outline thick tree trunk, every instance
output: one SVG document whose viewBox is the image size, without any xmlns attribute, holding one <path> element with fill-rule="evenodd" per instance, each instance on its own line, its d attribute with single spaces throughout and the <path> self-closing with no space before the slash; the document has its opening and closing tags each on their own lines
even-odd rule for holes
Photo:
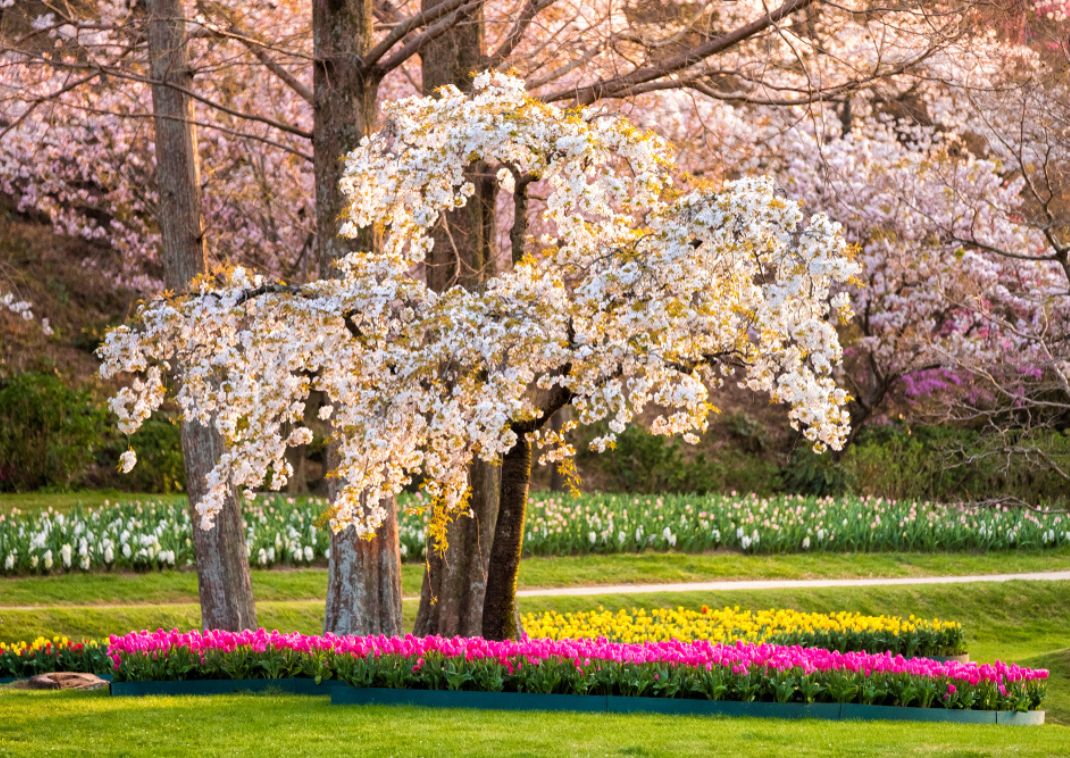
<svg viewBox="0 0 1070 758">
<path fill-rule="evenodd" d="M 161 230 L 166 287 L 175 291 L 185 290 L 193 278 L 207 269 L 196 136 L 191 99 L 186 93 L 192 88 L 192 77 L 187 60 L 184 11 L 181 0 L 148 0 L 148 37 L 155 133 L 155 150 L 159 199 L 158 217 Z M 256 627 L 256 615 L 246 551 L 244 522 L 236 495 L 230 492 L 212 530 L 202 530 L 193 511 L 194 541 L 203 627 L 235 630 Z M 223 450 L 222 440 L 212 427 L 184 423 L 181 436 L 191 511 L 204 494 L 206 477 Z"/>
<path fill-rule="evenodd" d="M 504 457 L 502 462 L 499 512 L 492 545 L 483 619 L 483 637 L 493 640 L 513 639 L 519 636 L 520 630 L 516 593 L 520 563 L 523 547 L 523 535 L 532 464 L 532 446 L 526 432 L 518 432 L 518 441 Z"/>
<path fill-rule="evenodd" d="M 400 561 L 395 502 L 391 499 L 387 507 L 391 514 L 372 541 L 359 539 L 351 527 L 331 536 L 328 585 L 324 631 L 342 635 L 366 635 L 371 634 L 400 635 L 402 631 L 402 594 L 400 576 Z"/>
<path fill-rule="evenodd" d="M 193 532 L 203 628 L 236 630 L 257 628 L 257 621 L 245 539 L 245 524 L 237 496 L 231 491 L 211 530 L 200 529 L 197 522 L 198 516 L 193 512 Z M 223 451 L 222 439 L 214 429 L 198 424 L 184 424 L 181 433 L 188 493 L 191 504 L 199 501 L 205 494 L 205 478 Z"/>
<path fill-rule="evenodd" d="M 447 533 L 448 549 L 444 555 L 437 555 L 429 539 L 426 548 L 428 556 L 414 632 L 419 635 L 480 635 L 490 553 L 498 511 L 500 467 L 476 460 L 469 472 L 471 517 L 461 516 L 450 524 Z M 440 292 L 456 284 L 474 290 L 493 274 L 494 211 L 496 187 L 493 177 L 480 175 L 478 168 L 467 173 L 477 191 L 466 206 L 447 213 L 434 233 L 435 244 L 426 262 L 426 276 L 429 287 Z M 464 91 L 470 87 L 472 74 L 481 68 L 483 37 L 482 7 L 475 7 L 439 38 L 428 44 L 421 54 L 423 91 L 428 95 L 443 84 L 454 84 Z M 423 0 L 421 10 L 428 11 L 443 0 Z"/>
<path fill-rule="evenodd" d="M 473 517 L 462 516 L 451 523 L 447 531 L 448 550 L 441 556 L 435 553 L 429 540 L 427 545 L 428 557 L 414 633 L 418 635 L 475 636 L 482 634 L 484 603 L 488 579 L 488 567 L 497 519 L 501 470 L 499 466 L 478 461 L 468 470 L 472 492 L 470 501 Z"/>
<path fill-rule="evenodd" d="M 338 220 L 346 204 L 338 186 L 342 171 L 344 154 L 356 147 L 362 137 L 370 133 L 376 119 L 377 78 L 365 74 L 360 60 L 372 47 L 373 22 L 373 0 L 313 0 L 314 84 L 314 158 L 317 225 L 317 250 L 321 276 L 334 276 L 333 262 L 354 249 L 371 249 L 375 242 L 370 234 L 359 240 L 347 240 L 337 236 Z M 328 577 L 325 631 L 343 634 L 378 632 L 399 633 L 401 628 L 400 560 L 396 511 L 391 502 L 389 518 L 372 541 L 358 540 L 351 529 L 332 535 Z"/>
</svg>

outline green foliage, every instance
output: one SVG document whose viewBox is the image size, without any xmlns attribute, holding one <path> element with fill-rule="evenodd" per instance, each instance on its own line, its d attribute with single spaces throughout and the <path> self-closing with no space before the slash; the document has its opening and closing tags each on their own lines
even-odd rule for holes
<svg viewBox="0 0 1070 758">
<path fill-rule="evenodd" d="M 848 491 L 849 473 L 832 455 L 815 453 L 809 446 L 802 444 L 793 451 L 788 462 L 780 472 L 784 490 L 788 492 L 822 497 L 827 496 L 840 495 Z"/>
<path fill-rule="evenodd" d="M 88 393 L 67 387 L 58 377 L 46 374 L 26 373 L 14 376 L 0 388 L 0 490 L 22 491 L 45 487 L 68 487 L 81 481 L 107 431 L 107 417 L 102 408 L 94 404 Z"/>
<path fill-rule="evenodd" d="M 601 454 L 594 454 L 586 450 L 586 436 L 579 446 L 579 465 L 585 479 L 590 473 L 607 490 L 649 494 L 664 492 L 706 493 L 735 491 L 771 494 L 780 490 L 778 464 L 764 453 L 767 447 L 765 432 L 761 425 L 744 414 L 729 414 L 720 425 L 709 433 L 703 443 L 694 448 L 678 439 L 654 435 L 638 427 L 630 427 L 620 434 L 614 449 Z"/>
<path fill-rule="evenodd" d="M 898 424 L 863 428 L 843 453 L 816 454 L 805 441 L 795 439 L 789 452 L 778 450 L 769 443 L 764 427 L 746 414 L 734 413 L 721 418 L 696 448 L 674 439 L 655 436 L 639 428 L 630 428 L 620 435 L 616 448 L 600 455 L 585 452 L 585 438 L 579 440 L 581 479 L 594 481 L 600 490 L 649 494 L 664 492 L 679 493 L 752 492 L 762 495 L 789 493 L 821 497 L 855 494 L 894 499 L 952 502 L 1014 497 L 1033 505 L 1065 505 L 1069 502 L 1067 481 L 1053 469 L 1070 470 L 1070 432 L 1049 430 L 996 437 L 970 429 L 942 426 L 911 426 Z M 1003 450 L 1010 444 L 1020 452 L 1009 456 Z"/>
<path fill-rule="evenodd" d="M 137 452 L 138 464 L 127 475 L 109 476 L 111 483 L 126 490 L 156 493 L 184 492 L 185 482 L 184 462 L 181 447 L 180 427 L 169 419 L 153 417 L 145 421 L 139 430 L 129 438 L 112 435 L 112 443 L 105 448 L 106 454 L 100 457 L 101 468 L 109 472 L 114 469 L 119 456 L 128 446 Z"/>
<path fill-rule="evenodd" d="M 86 390 L 70 387 L 53 374 L 21 372 L 0 386 L 0 491 L 29 491 L 39 489 L 65 489 L 86 485 L 115 487 L 127 490 L 166 493 L 184 490 L 184 473 L 179 428 L 167 419 L 155 417 L 146 421 L 138 432 L 128 438 L 120 434 L 106 406 Z M 120 475 L 116 469 L 117 457 L 130 446 L 137 452 L 139 464 L 129 475 Z"/>
<path fill-rule="evenodd" d="M 844 454 L 838 464 L 852 490 L 858 493 L 891 498 L 949 501 L 960 500 L 981 500 L 996 497 L 1015 497 L 1032 504 L 1055 504 L 1066 501 L 1067 483 L 1046 464 L 1049 460 L 1065 468 L 1070 462 L 1070 435 L 1055 430 L 1015 435 L 996 439 L 973 430 L 938 426 L 889 425 L 864 429 Z M 1034 454 L 1005 455 L 1001 450 L 1009 444 L 1023 450 L 1036 450 Z"/>
<path fill-rule="evenodd" d="M 615 489 L 628 492 L 654 493 L 663 491 L 678 492 L 707 492 L 717 488 L 719 476 L 718 467 L 711 462 L 701 459 L 690 461 L 684 454 L 681 443 L 676 439 L 653 435 L 636 428 L 629 428 L 618 437 L 616 448 L 606 455 L 605 468 L 611 475 L 616 485 Z"/>
</svg>

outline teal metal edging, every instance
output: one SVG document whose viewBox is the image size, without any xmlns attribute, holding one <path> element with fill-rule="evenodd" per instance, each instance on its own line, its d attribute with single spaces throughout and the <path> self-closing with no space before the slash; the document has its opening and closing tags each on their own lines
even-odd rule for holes
<svg viewBox="0 0 1070 758">
<path fill-rule="evenodd" d="M 277 679 L 215 679 L 159 681 L 113 682 L 110 687 L 112 696 L 185 695 L 211 695 L 244 692 L 280 692 L 289 694 L 312 695 L 329 695 L 329 684 L 325 682 L 318 684 L 312 678 L 281 678 Z"/>
<path fill-rule="evenodd" d="M 392 689 L 388 688 L 361 688 L 335 683 L 330 689 L 332 705 L 416 705 L 432 707 L 489 709 L 494 710 L 536 710 L 606 712 L 606 696 L 571 695 L 503 692 Z"/>
<path fill-rule="evenodd" d="M 891 720 L 985 724 L 1039 725 L 1044 723 L 1044 711 L 1019 712 L 916 708 L 830 703 L 811 704 L 731 701 L 590 695 L 556 695 L 525 693 L 361 688 L 335 683 L 330 686 L 331 705 L 409 705 L 433 707 L 491 709 L 498 710 L 537 710 L 624 713 L 652 713 L 682 715 L 735 716 L 790 719 L 807 718 L 830 720 Z"/>
<path fill-rule="evenodd" d="M 189 695 L 211 695 L 247 692 L 277 692 L 306 695 L 330 695 L 331 705 L 403 705 L 444 708 L 463 708 L 516 711 L 558 711 L 612 713 L 649 713 L 679 715 L 837 720 L 938 722 L 973 724 L 1041 725 L 1045 722 L 1045 711 L 1013 712 L 830 703 L 815 704 L 701 700 L 697 699 L 468 691 L 360 688 L 333 681 L 316 682 L 308 677 L 279 679 L 142 681 L 138 682 L 113 682 L 110 687 L 112 696 Z"/>
</svg>

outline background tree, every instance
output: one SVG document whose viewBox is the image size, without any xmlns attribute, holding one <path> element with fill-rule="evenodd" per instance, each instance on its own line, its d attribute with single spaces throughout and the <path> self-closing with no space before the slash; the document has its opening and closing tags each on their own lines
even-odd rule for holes
<svg viewBox="0 0 1070 758">
<path fill-rule="evenodd" d="M 482 632 L 483 605 L 487 583 L 491 547 L 497 520 L 501 470 L 496 464 L 475 460 L 469 473 L 471 518 L 453 519 L 447 527 L 446 540 L 451 547 L 443 553 L 434 549 L 433 538 L 429 537 L 425 570 L 414 631 L 417 635 L 476 636 Z M 434 244 L 424 264 L 429 287 L 440 293 L 457 284 L 476 290 L 495 272 L 497 184 L 492 173 L 480 165 L 466 174 L 474 187 L 473 197 L 462 207 L 443 213 L 433 233 Z M 454 85 L 463 91 L 470 90 L 475 72 L 484 64 L 485 52 L 484 3 L 478 3 L 450 32 L 428 45 L 421 55 L 421 83 L 426 97 L 443 85 Z M 423 10 L 430 10 L 442 0 L 423 0 Z"/>
<path fill-rule="evenodd" d="M 190 95 L 192 80 L 186 57 L 185 36 L 185 14 L 180 0 L 149 0 L 147 24 L 156 152 L 156 167 L 165 278 L 169 290 L 184 292 L 195 278 L 207 272 L 205 233 L 201 211 L 199 156 Z M 206 628 L 237 630 L 256 627 L 256 612 L 245 546 L 245 527 L 238 498 L 231 486 L 222 490 L 220 506 L 213 530 L 195 530 L 194 535 L 202 625 Z M 223 447 L 224 440 L 208 418 L 186 418 L 182 426 L 182 448 L 191 509 L 203 497 L 206 477 L 215 465 Z"/>
</svg>

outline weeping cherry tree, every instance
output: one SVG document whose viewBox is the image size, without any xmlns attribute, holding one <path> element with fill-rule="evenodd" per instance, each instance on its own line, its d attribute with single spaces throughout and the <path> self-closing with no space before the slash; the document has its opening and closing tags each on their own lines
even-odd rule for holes
<svg viewBox="0 0 1070 758">
<path fill-rule="evenodd" d="M 819 214 L 805 219 L 797 203 L 778 196 L 770 180 L 752 178 L 712 187 L 677 173 L 670 145 L 624 119 L 593 108 L 562 109 L 529 96 L 520 80 L 494 72 L 478 75 L 469 94 L 447 85 L 434 96 L 402 99 L 384 107 L 383 127 L 346 156 L 341 187 L 347 199 L 340 233 L 357 239 L 369 227 L 382 242 L 375 252 L 352 252 L 338 261 L 338 276 L 299 286 L 272 282 L 244 268 L 221 269 L 199 279 L 189 292 L 146 303 L 130 324 L 111 331 L 101 351 L 104 374 L 133 376 L 112 401 L 124 430 L 134 431 L 165 400 L 164 376 L 178 367 L 177 402 L 185 419 L 214 424 L 227 444 L 197 505 L 201 528 L 211 529 L 228 488 L 283 487 L 290 473 L 286 449 L 311 440 L 303 421 L 312 391 L 326 398 L 317 414 L 331 423 L 339 491 L 329 513 L 331 527 L 371 538 L 388 514 L 381 504 L 416 483 L 436 548 L 445 551 L 446 526 L 468 513 L 469 467 L 475 459 L 502 464 L 501 503 L 494 533 L 483 617 L 483 636 L 499 639 L 517 635 L 515 594 L 532 462 L 566 465 L 574 451 L 566 436 L 571 427 L 601 425 L 591 447 L 603 451 L 631 423 L 693 442 L 707 427 L 717 389 L 732 381 L 786 406 L 788 421 L 819 449 L 841 447 L 848 432 L 847 394 L 832 378 L 842 356 L 835 323 L 849 316 L 847 296 L 833 292 L 857 273 L 837 224 Z M 429 288 L 420 270 L 441 214 L 466 205 L 475 191 L 469 175 L 478 164 L 512 200 L 504 210 L 501 272 L 474 290 L 456 286 L 439 293 Z M 573 412 L 562 430 L 545 424 L 552 414 L 568 404 Z M 133 453 L 124 454 L 123 467 L 134 466 Z"/>
</svg>

